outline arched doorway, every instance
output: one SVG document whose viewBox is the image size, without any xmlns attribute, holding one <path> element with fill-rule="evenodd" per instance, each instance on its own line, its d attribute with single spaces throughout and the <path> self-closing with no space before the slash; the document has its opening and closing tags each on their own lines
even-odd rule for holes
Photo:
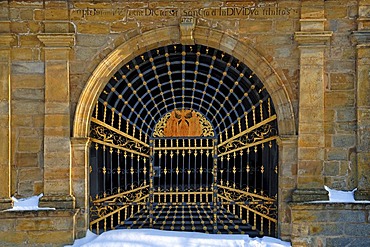
<svg viewBox="0 0 370 247">
<path fill-rule="evenodd" d="M 133 228 L 148 227 L 163 229 L 203 231 L 213 233 L 239 233 L 276 235 L 277 211 L 277 122 L 273 103 L 264 85 L 252 70 L 233 56 L 216 49 L 200 45 L 183 45 L 177 44 L 153 49 L 138 56 L 120 68 L 108 82 L 99 97 L 90 124 L 90 137 L 92 141 L 90 153 L 90 194 L 91 198 L 90 227 L 97 232 L 119 227 Z"/>
</svg>

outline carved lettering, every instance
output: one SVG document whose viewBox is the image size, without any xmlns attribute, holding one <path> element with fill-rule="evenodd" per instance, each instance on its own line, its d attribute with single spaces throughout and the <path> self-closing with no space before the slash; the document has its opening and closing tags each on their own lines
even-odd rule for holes
<svg viewBox="0 0 370 247">
<path fill-rule="evenodd" d="M 106 9 L 91 8 L 81 9 L 75 9 L 71 10 L 73 14 L 85 19 L 91 16 L 113 16 L 137 18 L 164 17 L 173 17 L 188 16 L 204 18 L 211 18 L 230 17 L 239 18 L 252 17 L 256 18 L 261 17 L 293 16 L 291 15 L 298 16 L 298 9 L 289 8 L 287 7 L 282 8 L 277 4 L 272 5 L 262 6 L 228 7 L 217 7 L 189 9 L 183 9 L 174 7 L 172 8 L 146 8 L 128 9 L 124 8 Z"/>
</svg>

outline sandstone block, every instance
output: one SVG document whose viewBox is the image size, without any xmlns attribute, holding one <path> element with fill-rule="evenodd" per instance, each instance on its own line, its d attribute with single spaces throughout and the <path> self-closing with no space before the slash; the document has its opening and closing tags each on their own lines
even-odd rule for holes
<svg viewBox="0 0 370 247">
<path fill-rule="evenodd" d="M 36 35 L 31 35 L 27 34 L 29 35 L 21 35 L 19 36 L 19 40 L 20 44 L 22 47 L 29 46 L 33 48 L 41 46 L 41 42 L 39 40 Z"/>
<path fill-rule="evenodd" d="M 69 194 L 69 184 L 68 179 L 64 180 L 44 180 L 44 193 L 48 195 L 64 195 Z"/>
<path fill-rule="evenodd" d="M 298 165 L 298 175 L 309 176 L 321 176 L 323 171 L 323 166 L 322 161 L 300 161 Z"/>
<path fill-rule="evenodd" d="M 59 8 L 49 8 L 44 10 L 44 14 L 45 20 L 64 20 L 68 19 L 68 11 L 67 9 Z"/>
<path fill-rule="evenodd" d="M 16 75 L 11 75 L 12 87 L 13 89 L 22 88 L 43 88 L 44 86 L 44 76 L 41 74 L 24 74 L 18 75 L 20 74 Z"/>
<path fill-rule="evenodd" d="M 42 140 L 41 138 L 27 137 L 19 137 L 18 141 L 17 150 L 21 152 L 28 152 L 35 153 L 40 151 L 42 147 Z"/>
<path fill-rule="evenodd" d="M 25 117 L 30 114 L 35 115 L 42 115 L 44 112 L 44 108 L 42 102 L 26 100 L 17 100 L 12 102 L 14 103 L 12 104 L 13 108 L 13 114 L 16 115 L 20 115 L 19 118 Z"/>
<path fill-rule="evenodd" d="M 240 24 L 240 28 L 239 31 L 241 34 L 256 33 L 262 33 L 271 32 L 272 30 L 272 21 L 266 20 L 263 21 L 241 20 L 239 26 Z"/>
<path fill-rule="evenodd" d="M 333 146 L 336 147 L 351 147 L 355 146 L 356 142 L 356 137 L 353 135 L 342 135 L 336 134 L 338 135 L 333 136 L 332 140 L 333 142 Z"/>
<path fill-rule="evenodd" d="M 315 235 L 334 236 L 343 235 L 344 231 L 344 225 L 345 224 L 325 222 L 327 223 L 322 223 L 310 225 L 309 230 L 310 235 Z"/>
<path fill-rule="evenodd" d="M 34 89 L 29 88 L 25 89 L 19 89 L 13 90 L 13 100 L 19 100 L 19 101 L 23 100 L 40 101 L 44 100 L 44 90 L 40 89 Z"/>
<path fill-rule="evenodd" d="M 321 176 L 298 176 L 297 181 L 297 182 L 299 189 L 307 189 L 318 188 L 322 188 L 324 184 L 324 178 Z"/>
<path fill-rule="evenodd" d="M 28 236 L 27 232 L 10 232 L 4 231 L 6 232 L 0 232 L 0 244 L 4 246 L 12 246 L 16 245 L 21 246 L 25 244 L 28 238 Z"/>
<path fill-rule="evenodd" d="M 107 34 L 110 32 L 110 28 L 108 24 L 102 23 L 77 23 L 77 31 L 78 33 L 93 34 Z"/>
<path fill-rule="evenodd" d="M 27 22 L 11 22 L 10 25 L 10 30 L 12 33 L 16 33 L 18 34 L 23 33 L 27 33 L 28 31 L 28 27 Z"/>
<path fill-rule="evenodd" d="M 45 179 L 50 180 L 64 179 L 68 179 L 69 177 L 70 171 L 69 167 L 57 167 L 51 168 L 53 167 L 48 167 L 48 168 L 44 170 L 44 175 Z"/>
<path fill-rule="evenodd" d="M 12 74 L 43 74 L 44 72 L 44 63 L 42 62 L 13 62 L 11 68 Z"/>
<path fill-rule="evenodd" d="M 73 239 L 73 231 L 71 230 L 66 230 L 64 231 L 38 231 L 40 232 L 33 231 L 29 232 L 29 243 L 32 244 L 49 244 L 51 243 L 55 245 L 59 245 L 67 243 L 71 243 L 72 245 Z"/>
</svg>

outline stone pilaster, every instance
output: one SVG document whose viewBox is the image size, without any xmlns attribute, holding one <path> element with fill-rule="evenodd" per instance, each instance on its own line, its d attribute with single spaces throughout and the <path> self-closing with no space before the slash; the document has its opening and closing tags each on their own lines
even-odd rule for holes
<svg viewBox="0 0 370 247">
<path fill-rule="evenodd" d="M 10 76 L 10 68 L 11 64 L 10 60 L 11 50 L 11 43 L 15 38 L 10 34 L 0 34 L 0 141 L 0 179 L 1 183 L 0 190 L 0 209 L 1 209 L 7 206 L 3 205 L 2 207 L 2 203 L 10 203 L 11 189 L 11 151 L 12 143 L 10 138 L 11 134 L 10 127 L 11 129 L 11 99 L 9 96 L 11 91 Z"/>
<path fill-rule="evenodd" d="M 90 169 L 88 164 L 90 140 L 87 138 L 71 138 L 71 162 L 72 166 L 71 171 L 72 193 L 76 201 L 76 206 L 79 210 L 79 214 L 77 216 L 76 234 L 78 238 L 79 237 L 85 236 L 85 232 L 89 227 L 89 173 Z"/>
<path fill-rule="evenodd" d="M 69 78 L 69 64 L 70 48 L 74 43 L 74 34 L 43 34 L 38 36 L 45 46 L 44 50 L 45 72 L 45 108 L 44 131 L 44 196 L 42 200 L 45 205 L 68 208 L 73 207 L 74 201 L 71 191 L 71 166 L 70 161 L 71 157 L 70 138 L 71 129 L 70 126 L 70 101 Z M 58 202 L 53 205 L 54 200 Z"/>
<path fill-rule="evenodd" d="M 325 69 L 325 50 L 332 36 L 332 32 L 324 30 L 325 25 L 323 1 L 312 1 L 308 2 L 302 2 L 301 25 L 301 31 L 295 33 L 295 39 L 299 46 L 300 54 L 300 67 L 299 100 L 298 154 L 297 177 L 297 190 L 293 195 L 293 200 L 313 200 L 322 198 L 325 194 L 320 192 L 323 188 L 324 183 L 323 170 L 325 155 L 324 109 L 325 97 L 325 81 L 324 77 Z"/>
<path fill-rule="evenodd" d="M 357 169 L 357 184 L 358 190 L 356 194 L 358 199 L 368 199 L 370 194 L 370 117 L 370 96 L 369 98 L 370 90 L 370 30 L 362 30 L 353 32 L 352 37 L 357 49 L 356 65 L 357 77 L 356 96 L 357 94 Z"/>
</svg>

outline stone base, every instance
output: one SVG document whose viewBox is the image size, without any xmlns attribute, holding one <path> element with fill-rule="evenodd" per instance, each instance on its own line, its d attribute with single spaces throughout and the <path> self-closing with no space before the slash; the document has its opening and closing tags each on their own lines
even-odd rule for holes
<svg viewBox="0 0 370 247">
<path fill-rule="evenodd" d="M 322 191 L 321 189 L 311 190 L 300 190 L 298 189 L 293 192 L 292 199 L 293 202 L 304 202 L 315 201 L 322 200 L 320 201 L 327 200 L 328 200 L 328 193 L 323 187 Z"/>
<path fill-rule="evenodd" d="M 306 247 L 320 247 L 324 246 L 328 247 L 345 246 L 354 246 L 358 247 L 363 246 L 370 246 L 370 219 L 368 213 L 370 209 L 370 203 L 290 203 L 289 206 L 291 210 L 292 220 L 292 229 L 291 242 L 293 246 Z"/>
<path fill-rule="evenodd" d="M 41 198 L 40 199 L 39 203 L 39 207 L 48 207 L 60 209 L 74 209 L 75 207 L 75 199 L 74 197 L 70 195 L 65 195 L 67 196 L 44 196 Z"/>
<path fill-rule="evenodd" d="M 355 192 L 355 199 L 358 200 L 370 200 L 370 191 L 368 190 L 359 190 Z"/>
<path fill-rule="evenodd" d="M 0 211 L 11 208 L 12 206 L 12 202 L 11 198 L 0 198 Z"/>
<path fill-rule="evenodd" d="M 75 237 L 74 226 L 76 213 L 77 215 L 78 210 L 45 210 L 41 211 L 0 211 L 0 246 L 63 246 L 66 244 L 72 244 Z"/>
</svg>

